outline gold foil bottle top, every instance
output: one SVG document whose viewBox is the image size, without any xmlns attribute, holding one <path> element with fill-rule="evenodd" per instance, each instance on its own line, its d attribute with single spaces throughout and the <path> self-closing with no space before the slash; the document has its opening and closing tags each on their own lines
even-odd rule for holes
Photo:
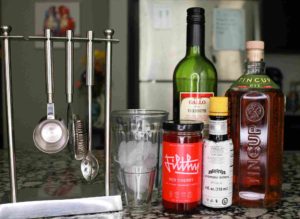
<svg viewBox="0 0 300 219">
<path fill-rule="evenodd" d="M 212 116 L 228 116 L 228 97 L 211 97 L 210 100 L 209 115 Z"/>
<path fill-rule="evenodd" d="M 264 59 L 264 42 L 262 41 L 248 41 L 246 42 L 247 56 L 247 60 L 250 62 L 256 62 L 263 61 Z"/>
</svg>

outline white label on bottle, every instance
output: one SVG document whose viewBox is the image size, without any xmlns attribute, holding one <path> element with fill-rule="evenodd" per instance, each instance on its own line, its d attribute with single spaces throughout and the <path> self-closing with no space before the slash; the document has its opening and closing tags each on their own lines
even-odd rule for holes
<svg viewBox="0 0 300 219">
<path fill-rule="evenodd" d="M 224 141 L 220 142 L 214 142 L 209 140 L 205 140 L 204 144 L 203 159 L 203 188 L 202 192 L 203 196 L 202 201 L 203 205 L 213 208 L 224 208 L 230 206 L 232 203 L 232 188 L 233 166 L 233 145 L 231 140 Z"/>
<path fill-rule="evenodd" d="M 227 120 L 209 120 L 209 134 L 214 135 L 227 135 Z"/>
<path fill-rule="evenodd" d="M 209 110 L 209 105 L 210 97 L 211 97 L 215 96 L 213 92 L 181 92 L 180 95 L 180 120 L 193 120 L 200 121 L 207 125 L 209 121 L 209 116 L 208 118 Z"/>
</svg>

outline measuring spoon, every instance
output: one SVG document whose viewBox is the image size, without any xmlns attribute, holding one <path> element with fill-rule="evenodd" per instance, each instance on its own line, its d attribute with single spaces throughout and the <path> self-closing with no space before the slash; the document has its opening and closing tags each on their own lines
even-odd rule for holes
<svg viewBox="0 0 300 219">
<path fill-rule="evenodd" d="M 47 98 L 47 115 L 46 119 L 41 121 L 35 128 L 33 134 L 33 138 L 35 146 L 41 151 L 49 154 L 56 153 L 64 149 L 68 142 L 69 137 L 69 133 L 66 126 L 62 120 L 55 119 L 55 108 L 53 100 L 54 89 L 53 76 L 52 50 L 51 33 L 50 29 L 45 29 L 45 35 L 46 39 L 45 44 L 46 69 L 46 76 Z"/>
</svg>

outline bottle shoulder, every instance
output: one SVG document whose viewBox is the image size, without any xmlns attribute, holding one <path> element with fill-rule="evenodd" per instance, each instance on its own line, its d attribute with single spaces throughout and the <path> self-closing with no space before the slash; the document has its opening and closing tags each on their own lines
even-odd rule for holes
<svg viewBox="0 0 300 219">
<path fill-rule="evenodd" d="M 184 57 L 177 65 L 174 71 L 174 76 L 189 76 L 196 73 L 197 74 L 202 74 L 200 75 L 206 74 L 210 76 L 210 78 L 216 78 L 217 80 L 217 72 L 215 67 L 212 62 L 205 57 L 201 56 L 192 56 L 188 57 Z"/>
<path fill-rule="evenodd" d="M 257 90 L 276 91 L 276 90 L 280 91 L 280 87 L 267 75 L 265 74 L 245 74 L 241 76 L 231 85 L 231 86 L 229 90 L 238 91 Z"/>
</svg>

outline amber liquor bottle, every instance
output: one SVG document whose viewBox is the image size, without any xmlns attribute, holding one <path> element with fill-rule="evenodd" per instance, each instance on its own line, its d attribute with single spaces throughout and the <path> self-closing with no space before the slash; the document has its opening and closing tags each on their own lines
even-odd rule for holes
<svg viewBox="0 0 300 219">
<path fill-rule="evenodd" d="M 227 92 L 229 99 L 229 132 L 233 141 L 234 147 L 234 166 L 233 189 L 233 204 L 248 207 L 272 207 L 279 203 L 281 196 L 282 172 L 283 139 L 284 117 L 284 97 L 282 92 L 279 88 L 265 73 L 264 50 L 264 42 L 260 41 L 250 41 L 246 43 L 247 53 L 247 59 L 246 63 L 245 74 L 236 81 Z"/>
</svg>

